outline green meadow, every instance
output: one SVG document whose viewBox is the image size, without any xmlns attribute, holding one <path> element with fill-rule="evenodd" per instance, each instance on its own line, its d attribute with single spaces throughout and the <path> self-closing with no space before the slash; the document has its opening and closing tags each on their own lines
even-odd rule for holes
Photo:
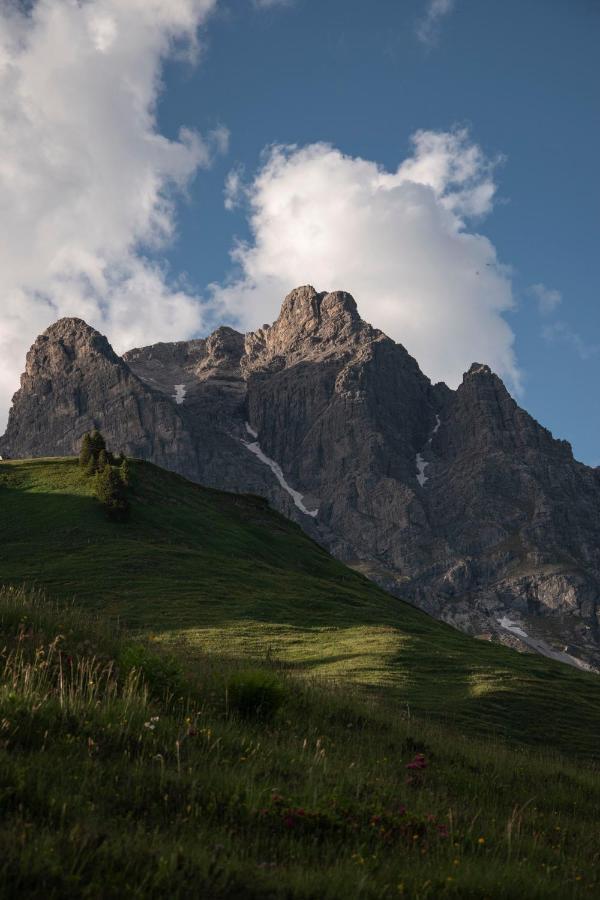
<svg viewBox="0 0 600 900">
<path fill-rule="evenodd" d="M 210 491 L 147 463 L 132 462 L 129 522 L 110 522 L 94 497 L 93 483 L 71 458 L 0 463 L 0 894 L 4 896 L 285 898 L 390 897 L 592 897 L 599 893 L 600 695 L 598 676 L 465 636 L 393 597 L 336 561 L 262 500 Z"/>
</svg>

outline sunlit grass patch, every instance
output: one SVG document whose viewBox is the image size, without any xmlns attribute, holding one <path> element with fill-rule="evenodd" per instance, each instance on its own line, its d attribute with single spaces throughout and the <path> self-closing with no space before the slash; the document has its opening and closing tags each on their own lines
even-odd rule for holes
<svg viewBox="0 0 600 900">
<path fill-rule="evenodd" d="M 471 674 L 468 679 L 469 690 L 469 694 L 474 697 L 481 697 L 485 695 L 503 693 L 509 693 L 512 688 L 512 678 L 511 673 L 505 670 L 501 670 L 494 672 L 490 672 L 482 671 Z M 516 686 L 518 690 L 518 682 Z"/>
<path fill-rule="evenodd" d="M 398 655 L 411 639 L 397 630 L 387 627 L 305 627 L 245 620 L 228 627 L 226 638 L 226 649 L 229 654 L 250 659 L 265 659 L 282 663 L 309 677 L 316 676 L 365 685 L 401 685 L 402 679 L 397 662 Z M 190 658 L 196 653 L 222 653 L 224 648 L 224 630 L 217 628 L 168 631 L 154 637 L 167 646 L 176 646 Z"/>
</svg>

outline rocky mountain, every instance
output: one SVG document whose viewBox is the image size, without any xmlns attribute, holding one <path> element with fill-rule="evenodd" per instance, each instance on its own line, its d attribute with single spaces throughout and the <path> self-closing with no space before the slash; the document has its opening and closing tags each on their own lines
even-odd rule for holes
<svg viewBox="0 0 600 900">
<path fill-rule="evenodd" d="M 473 363 L 456 392 L 428 380 L 406 349 L 360 319 L 354 299 L 346 292 L 319 293 L 307 285 L 287 295 L 276 323 L 245 336 L 224 326 L 205 339 L 140 348 L 118 357 L 103 336 L 78 319 L 62 319 L 40 336 L 31 349 L 0 448 L 3 456 L 20 457 L 77 453 L 82 433 L 99 426 L 113 448 L 150 460 L 210 486 L 233 491 L 260 493 L 338 556 L 390 590 L 465 631 L 543 653 L 583 667 L 600 668 L 600 480 L 598 472 L 574 460 L 569 443 L 556 439 L 515 403 L 499 378 L 483 363 Z"/>
</svg>

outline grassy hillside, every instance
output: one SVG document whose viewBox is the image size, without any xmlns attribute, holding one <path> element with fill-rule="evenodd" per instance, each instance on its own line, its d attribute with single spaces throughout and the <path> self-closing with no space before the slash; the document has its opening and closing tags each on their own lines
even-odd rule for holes
<svg viewBox="0 0 600 900">
<path fill-rule="evenodd" d="M 276 668 L 247 672 L 241 664 L 211 655 L 197 658 L 195 685 L 186 682 L 176 664 L 147 645 L 72 607 L 65 609 L 17 590 L 0 590 L 0 894 L 4 898 L 210 898 L 214 900 L 320 900 L 397 898 L 481 900 L 560 900 L 598 896 L 600 780 L 593 768 L 576 762 L 460 737 L 444 728 L 396 714 L 394 700 L 354 697 L 344 690 L 320 686 Z M 266 693 L 282 704 L 269 715 L 251 702 L 261 678 Z"/>
<path fill-rule="evenodd" d="M 109 523 L 93 495 L 93 480 L 83 475 L 73 459 L 0 463 L 0 584 L 41 587 L 50 598 L 70 599 L 123 622 L 160 644 L 174 646 L 192 674 L 197 661 L 206 653 L 276 660 L 301 674 L 331 677 L 390 699 L 398 716 L 418 716 L 474 733 L 549 747 L 595 759 L 600 759 L 600 682 L 597 677 L 536 656 L 523 656 L 505 648 L 473 640 L 413 609 L 332 559 L 295 526 L 269 509 L 263 500 L 209 491 L 147 463 L 132 465 L 132 517 L 128 523 Z"/>
<path fill-rule="evenodd" d="M 148 464 L 132 464 L 131 521 L 109 522 L 93 495 L 93 480 L 82 475 L 75 461 L 67 459 L 0 463 L 0 897 L 174 898 L 322 900 L 342 898 L 579 898 L 600 893 L 599 683 L 596 676 L 468 638 L 393 598 L 331 558 L 261 500 L 206 490 Z"/>
</svg>

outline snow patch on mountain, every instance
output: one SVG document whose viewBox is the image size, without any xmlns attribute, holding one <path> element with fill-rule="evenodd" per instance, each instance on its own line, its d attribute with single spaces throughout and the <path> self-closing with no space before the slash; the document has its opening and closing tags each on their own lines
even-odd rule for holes
<svg viewBox="0 0 600 900">
<path fill-rule="evenodd" d="M 428 476 L 425 475 L 425 470 L 429 464 L 419 452 L 416 456 L 417 480 L 422 488 L 428 480 Z"/>
<path fill-rule="evenodd" d="M 425 470 L 430 464 L 421 453 L 416 454 L 417 481 L 422 488 L 429 479 L 429 477 L 425 474 Z M 436 423 L 427 442 L 427 449 L 431 446 L 433 440 L 433 436 L 437 433 L 441 425 L 441 421 L 440 416 L 436 414 Z"/>
<path fill-rule="evenodd" d="M 508 631 L 522 638 L 527 638 L 529 637 L 527 633 L 507 616 L 504 616 L 497 620 L 499 625 L 503 628 Z"/>
<path fill-rule="evenodd" d="M 264 453 L 258 441 L 248 442 L 242 439 L 241 440 L 248 450 L 257 456 L 257 458 L 271 469 L 281 486 L 292 498 L 296 507 L 305 515 L 315 518 L 319 512 L 318 508 L 314 510 L 309 510 L 303 503 L 304 495 L 292 488 L 288 483 L 279 464 Z M 257 437 L 257 433 L 246 422 L 246 431 L 253 437 Z"/>
<path fill-rule="evenodd" d="M 520 638 L 526 645 L 541 655 L 546 657 L 575 667 L 585 671 L 595 671 L 595 669 L 580 659 L 566 652 L 566 647 L 564 651 L 556 651 L 544 641 L 531 636 L 515 622 L 511 620 L 507 615 L 497 619 L 498 624 L 505 630 Z"/>
</svg>

